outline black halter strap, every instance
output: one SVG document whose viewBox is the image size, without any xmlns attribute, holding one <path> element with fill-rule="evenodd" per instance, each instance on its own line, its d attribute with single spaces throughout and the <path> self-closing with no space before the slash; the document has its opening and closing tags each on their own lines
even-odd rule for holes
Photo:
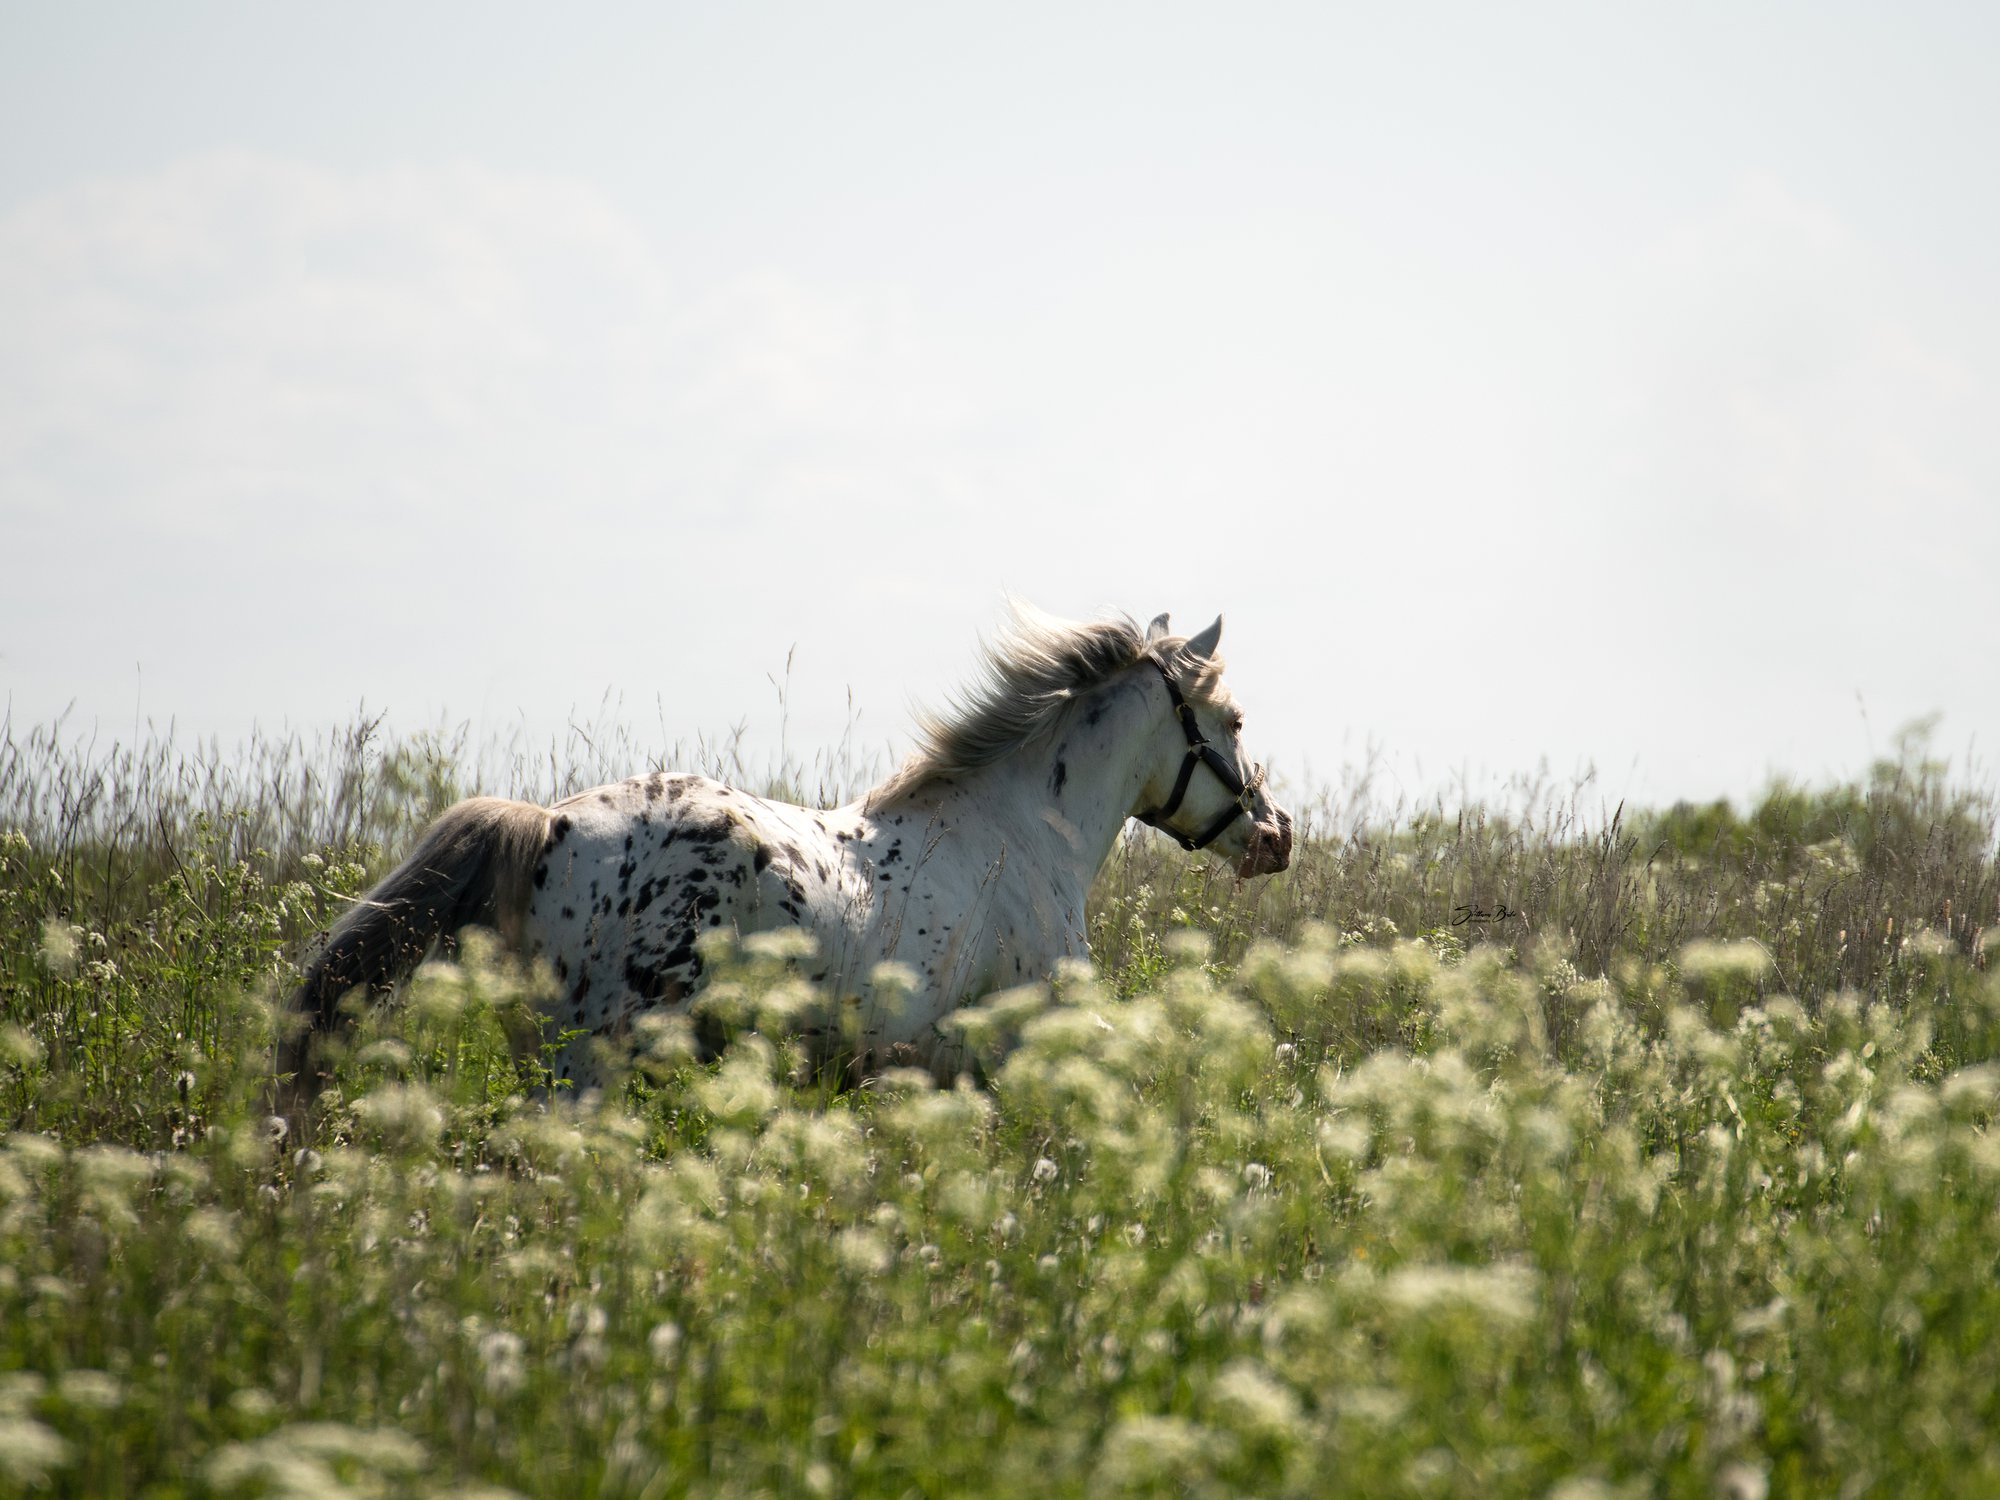
<svg viewBox="0 0 2000 1500">
<path fill-rule="evenodd" d="M 1155 658 L 1177 719 L 1183 730 L 1188 746 L 1171 793 L 1161 806 L 1135 815 L 1138 820 L 1160 829 L 1187 850 L 1204 849 L 1224 832 L 1238 817 L 1251 815 L 1255 788 L 1245 782 L 1235 763 L 1204 738 L 1194 713 L 1167 668 Z M 1166 822 L 1178 811 L 1197 766 L 1205 762 L 1235 800 L 1197 835 L 1188 835 Z"/>
</svg>

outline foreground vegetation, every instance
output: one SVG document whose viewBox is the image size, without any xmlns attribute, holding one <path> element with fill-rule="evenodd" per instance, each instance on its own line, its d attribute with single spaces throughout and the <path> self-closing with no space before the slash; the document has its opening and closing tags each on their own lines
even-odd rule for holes
<svg viewBox="0 0 2000 1500">
<path fill-rule="evenodd" d="M 157 747 L 94 758 L 41 731 L 0 747 L 0 1491 L 87 1495 L 1563 1495 L 2000 1494 L 2000 1009 L 1993 807 L 1907 744 L 1862 785 L 1633 818 L 1522 788 L 1503 812 L 1322 800 L 1292 873 L 1248 888 L 1151 840 L 1119 851 L 1096 893 L 1094 969 L 993 999 L 967 1020 L 989 1075 L 944 1091 L 906 1073 L 851 1091 L 804 1073 L 781 1037 L 745 1036 L 719 1065 L 694 1064 L 683 1028 L 656 1027 L 614 1095 L 549 1100 L 507 1039 L 536 983 L 475 946 L 361 1028 L 309 1144 L 264 1119 L 274 1007 L 298 947 L 461 782 L 462 748 L 435 740 L 267 746 L 228 761 Z M 767 938 L 724 961 L 749 1012 L 795 1003 L 797 945 Z M 598 770 L 580 764 L 523 788 L 545 796 Z"/>
</svg>

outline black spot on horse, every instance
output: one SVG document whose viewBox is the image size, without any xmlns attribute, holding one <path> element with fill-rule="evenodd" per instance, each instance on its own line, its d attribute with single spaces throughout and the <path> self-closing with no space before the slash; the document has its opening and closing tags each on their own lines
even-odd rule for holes
<svg viewBox="0 0 2000 1500">
<path fill-rule="evenodd" d="M 548 865 L 545 860 L 538 863 L 533 876 L 533 883 L 537 889 L 545 887 L 548 874 Z"/>
<path fill-rule="evenodd" d="M 1067 770 L 1066 761 L 1058 759 L 1055 763 L 1052 781 L 1052 789 L 1055 796 L 1060 796 L 1067 778 Z"/>
<path fill-rule="evenodd" d="M 659 967 L 645 966 L 628 956 L 623 974 L 627 987 L 635 994 L 646 1000 L 670 1002 L 679 998 L 685 990 L 678 977 L 665 973 L 666 969 L 673 967 L 671 956 Z"/>
<path fill-rule="evenodd" d="M 761 844 L 754 850 L 753 861 L 754 870 L 760 874 L 772 862 L 772 853 L 769 847 Z"/>
</svg>

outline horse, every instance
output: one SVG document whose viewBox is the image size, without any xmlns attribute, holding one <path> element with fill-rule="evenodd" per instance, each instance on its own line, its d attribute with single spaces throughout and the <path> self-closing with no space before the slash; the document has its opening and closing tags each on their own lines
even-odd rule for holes
<svg viewBox="0 0 2000 1500">
<path fill-rule="evenodd" d="M 275 1065 L 293 1103 L 308 1100 L 325 1084 L 324 1035 L 339 1024 L 344 996 L 388 990 L 466 926 L 491 928 L 514 956 L 546 966 L 556 988 L 549 1020 L 575 1037 L 557 1052 L 552 1070 L 580 1090 L 605 1083 L 607 1057 L 645 1015 L 687 1013 L 699 995 L 714 941 L 791 927 L 811 935 L 804 973 L 828 1003 L 825 1024 L 795 1028 L 816 1062 L 872 1070 L 886 1062 L 926 1067 L 946 1082 L 961 1060 L 950 1013 L 996 990 L 1048 978 L 1065 959 L 1086 959 L 1085 899 L 1129 818 L 1233 863 L 1241 879 L 1281 872 L 1290 862 L 1293 823 L 1241 749 L 1243 713 L 1222 682 L 1221 618 L 1192 637 L 1171 635 L 1165 613 L 1143 630 L 1125 617 L 1073 624 L 1018 605 L 999 639 L 984 646 L 981 675 L 942 712 L 921 712 L 917 749 L 892 776 L 851 804 L 823 811 L 764 798 L 695 774 L 658 772 L 581 792 L 551 806 L 481 796 L 459 802 L 436 819 L 407 858 L 338 920 L 305 970 Z"/>
</svg>

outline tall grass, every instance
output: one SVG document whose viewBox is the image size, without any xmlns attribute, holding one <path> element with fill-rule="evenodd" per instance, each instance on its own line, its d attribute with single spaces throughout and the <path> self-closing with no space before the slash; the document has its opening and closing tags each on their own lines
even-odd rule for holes
<svg viewBox="0 0 2000 1500">
<path fill-rule="evenodd" d="M 1249 886 L 1149 836 L 1117 850 L 1091 903 L 1094 968 L 989 1000 L 964 1020 L 990 1083 L 940 1091 L 908 1073 L 832 1094 L 781 1035 L 749 1037 L 705 1067 L 672 1023 L 646 1031 L 624 1084 L 582 1101 L 536 1091 L 509 1038 L 535 983 L 477 945 L 360 1028 L 326 1103 L 324 1139 L 301 1151 L 262 1118 L 273 1010 L 299 945 L 450 799 L 477 788 L 547 796 L 602 777 L 630 747 L 588 734 L 551 755 L 468 751 L 461 736 L 389 737 L 378 723 L 313 746 L 81 748 L 52 726 L 0 738 L 0 1489 L 0 1493 L 712 1495 L 1985 1495 L 2000 1492 L 2000 990 L 1994 804 L 1910 742 L 1851 787 L 1774 789 L 1750 808 L 1596 809 L 1584 789 L 1519 785 L 1500 805 L 1380 807 L 1358 783 L 1312 799 L 1292 871 Z M 753 1002 L 796 983 L 797 952 L 768 940 L 724 960 Z M 766 782 L 837 796 L 862 772 L 828 762 L 767 770 Z"/>
</svg>

